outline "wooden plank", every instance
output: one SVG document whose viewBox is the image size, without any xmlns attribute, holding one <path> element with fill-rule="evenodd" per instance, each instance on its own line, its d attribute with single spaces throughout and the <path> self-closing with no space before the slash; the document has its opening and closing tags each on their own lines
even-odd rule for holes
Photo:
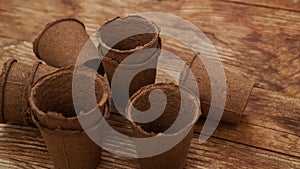
<svg viewBox="0 0 300 169">
<path fill-rule="evenodd" d="M 223 0 L 221 1 L 226 1 L 230 2 L 243 4 L 248 5 L 254 5 L 254 6 L 270 8 L 277 9 L 293 11 L 300 12 L 300 1 L 296 0 L 271 0 L 273 1 L 267 0 Z"/>
<path fill-rule="evenodd" d="M 237 126 L 225 123 L 220 123 L 219 126 L 213 135 L 216 138 L 233 142 L 261 149 L 288 155 L 296 157 L 300 157 L 300 146 L 299 148 L 300 140 L 300 136 L 298 135 L 292 134 L 267 127 L 249 123 L 245 121 Z M 118 116 L 113 116 L 114 120 L 119 122 L 113 124 L 117 126 L 119 125 L 122 126 L 122 130 L 117 130 L 123 133 L 125 129 L 130 129 L 123 118 Z M 204 123 L 204 119 L 201 119 L 199 123 L 197 123 L 196 132 L 200 133 Z M 299 125 L 297 129 L 299 131 Z"/>
<path fill-rule="evenodd" d="M 300 117 L 300 100 L 292 97 L 288 97 L 281 94 L 282 93 L 268 91 L 256 88 L 254 88 L 250 96 L 248 104 L 246 107 L 245 112 L 248 116 L 241 120 L 247 123 L 253 124 L 258 126 L 262 126 L 269 129 L 276 130 L 295 135 L 300 136 L 300 123 L 299 125 Z"/>
<path fill-rule="evenodd" d="M 292 156 L 299 159 L 300 155 L 299 151 L 300 137 L 294 135 L 279 131 L 251 124 L 245 122 L 237 126 L 230 125 L 225 123 L 220 124 L 213 136 L 213 139 L 221 140 L 226 142 L 233 143 L 244 146 L 245 147 L 257 149 L 280 154 L 285 156 L 292 157 Z M 116 131 L 129 134 L 125 131 L 130 129 L 130 128 L 123 118 L 119 116 L 112 116 L 114 123 L 109 123 L 114 126 L 119 126 Z M 202 119 L 197 125 L 196 132 L 199 132 L 204 122 Z M 242 157 L 240 158 L 233 158 L 233 160 L 240 160 L 244 161 L 242 156 L 238 155 L 235 157 Z M 200 136 L 197 134 L 195 137 L 194 142 L 199 141 L 195 138 Z M 205 144 L 211 144 L 211 139 Z M 227 154 L 234 153 L 232 151 Z M 243 153 L 249 153 L 248 151 Z"/>
<path fill-rule="evenodd" d="M 2 70 L 3 63 L 7 61 L 8 59 L 12 58 L 16 58 L 20 62 L 28 64 L 32 64 L 37 60 L 33 53 L 32 47 L 32 43 L 30 42 L 20 40 L 16 40 L 11 38 L 0 37 L 0 69 Z"/>
<path fill-rule="evenodd" d="M 256 87 L 280 92 L 293 97 L 300 97 L 300 71 L 299 67 L 300 63 L 300 13 L 298 13 L 282 10 L 278 10 L 270 8 L 260 8 L 255 6 L 217 1 L 199 1 L 187 0 L 175 3 L 168 1 L 161 1 L 147 2 L 139 5 L 146 7 L 137 9 L 139 11 L 146 11 L 148 6 L 155 6 L 155 10 L 163 12 L 167 12 L 184 18 L 190 21 L 202 30 L 214 44 L 223 62 L 227 68 L 233 71 L 247 76 L 255 82 Z"/>
<path fill-rule="evenodd" d="M 300 150 L 299 146 L 300 142 L 300 138 L 299 136 L 263 127 L 247 123 L 243 123 L 237 126 L 233 126 L 225 123 L 221 123 L 218 128 L 213 135 L 215 137 L 242 144 L 261 149 L 277 152 L 291 156 L 300 157 Z M 199 124 L 196 131 L 200 132 L 202 125 Z"/>
<path fill-rule="evenodd" d="M 64 17 L 75 17 L 83 21 L 86 25 L 88 32 L 93 33 L 103 22 L 116 16 L 121 15 L 127 11 L 130 7 L 144 1 L 138 1 L 131 0 L 123 1 L 119 0 L 107 1 L 101 1 L 91 0 L 85 1 L 75 0 L 73 1 L 47 0 L 40 4 L 40 1 L 36 0 L 25 1 L 21 3 L 17 0 L 5 0 L 0 2 L 0 35 L 2 36 L 9 37 L 21 40 L 32 41 L 43 29 L 46 24 L 55 20 L 56 19 Z"/>
<path fill-rule="evenodd" d="M 298 122 L 300 121 L 300 99 L 285 96 L 280 93 L 257 88 L 254 88 L 249 98 L 248 103 L 244 112 L 245 116 L 239 125 L 235 126 L 226 123 L 221 124 L 214 134 L 215 137 L 236 142 L 250 146 L 268 150 L 299 157 L 300 155 L 300 147 L 298 146 L 300 143 L 300 126 Z M 172 82 L 172 79 L 166 75 L 158 71 L 158 82 Z M 198 125 L 196 131 L 200 133 L 203 122 Z"/>
<path fill-rule="evenodd" d="M 247 168 L 257 167 L 280 168 L 296 168 L 300 163 L 300 158 L 283 155 L 275 152 L 271 152 L 253 147 L 220 139 L 213 137 L 203 144 L 198 143 L 199 134 L 195 134 L 193 139 L 192 144 L 187 163 L 186 168 L 240 168 L 240 167 Z M 53 165 L 48 155 L 46 148 L 40 135 L 36 128 L 25 127 L 5 124 L 0 124 L 1 135 L 5 134 L 6 141 L 0 140 L 0 166 L 8 166 L 11 168 L 29 168 L 39 168 L 43 169 L 48 168 L 53 168 Z M 134 168 L 139 168 L 139 165 L 136 159 L 122 158 L 124 157 L 117 156 L 105 151 L 102 156 L 102 160 L 98 168 L 112 169 L 117 168 L 127 169 Z M 124 122 L 123 124 L 118 122 L 119 123 L 113 123 L 118 128 L 123 128 Z M 117 142 L 116 144 L 122 145 L 125 143 Z"/>
<path fill-rule="evenodd" d="M 262 8 L 245 4 L 235 3 L 231 3 L 220 1 L 200 1 L 188 0 L 175 2 L 171 1 L 144 1 L 138 3 L 133 1 L 122 1 L 96 2 L 92 0 L 82 2 L 78 0 L 70 2 L 60 1 L 53 3 L 49 1 L 42 3 L 33 0 L 20 3 L 16 0 L 12 1 L 1 1 L 0 9 L 1 13 L 0 28 L 0 35 L 7 36 L 28 41 L 33 40 L 43 28 L 45 24 L 57 18 L 64 16 L 73 16 L 82 20 L 87 26 L 89 33 L 93 33 L 104 21 L 116 16 L 132 13 L 148 11 L 157 11 L 166 12 L 177 15 L 189 20 L 204 31 L 214 44 L 224 64 L 231 70 L 249 76 L 249 78 L 256 82 L 256 86 L 261 88 L 280 92 L 295 97 L 300 97 L 300 87 L 299 83 L 300 79 L 299 67 L 300 61 L 300 36 L 299 32 L 300 26 L 300 13 L 269 8 Z"/>
<path fill-rule="evenodd" d="M 37 128 L 34 128 L 21 126 L 1 124 L 0 127 L 0 136 L 1 134 L 0 141 L 0 166 L 8 166 L 12 168 L 24 168 L 28 169 L 37 168 L 51 168 L 52 164 L 48 154 L 47 150 L 39 132 Z"/>
<path fill-rule="evenodd" d="M 300 134 L 299 135 L 300 128 L 298 123 L 300 119 L 300 109 L 299 100 L 284 96 L 279 93 L 255 88 L 252 92 L 247 106 L 245 112 L 248 116 L 242 121 L 246 123 L 236 127 L 226 125 L 216 132 L 216 136 L 220 138 L 238 142 L 256 147 L 293 155 L 298 156 L 300 152 L 299 146 L 297 146 Z M 13 55 L 17 55 L 18 58 L 30 58 L 33 60 L 24 60 L 30 63 L 36 59 L 28 52 L 23 51 L 30 51 L 30 43 L 21 41 L 15 45 L 6 45 L 12 47 L 0 48 L 2 49 L 10 49 L 3 52 L 4 56 L 8 58 Z M 185 55 L 193 55 L 189 51 L 179 44 L 175 46 L 166 46 L 168 49 L 173 51 L 180 56 Z M 159 74 L 160 77 L 159 82 L 171 82 L 172 80 L 168 81 L 169 78 L 162 74 Z M 172 71 L 176 71 L 176 67 L 167 66 Z M 259 142 L 263 138 L 267 140 L 263 142 Z M 168 45 L 169 41 L 164 41 Z M 176 49 L 183 49 L 181 50 L 173 50 Z M 12 44 L 15 44 L 13 40 Z M 166 66 L 168 63 L 166 60 Z"/>
<path fill-rule="evenodd" d="M 276 10 L 278 3 L 280 6 L 283 1 L 272 2 L 273 6 L 265 3 L 264 1 L 231 0 L 237 3 L 214 1 L 179 1 L 175 3 L 171 1 L 146 1 L 139 4 L 129 1 L 98 2 L 60 1 L 56 4 L 46 1 L 47 5 L 32 0 L 22 3 L 15 1 L 0 1 L 0 52 L 0 66 L 7 59 L 14 56 L 23 62 L 31 64 L 34 59 L 30 42 L 42 29 L 43 25 L 56 18 L 63 16 L 75 16 L 87 23 L 87 28 L 90 34 L 105 20 L 127 13 L 152 10 L 169 12 L 190 20 L 205 32 L 215 45 L 225 66 L 231 70 L 248 76 L 256 82 L 256 87 L 253 91 L 245 111 L 248 115 L 239 126 L 221 125 L 210 140 L 198 150 L 193 143 L 194 150 L 202 153 L 194 156 L 189 155 L 188 166 L 192 168 L 216 168 L 225 167 L 244 166 L 251 168 L 258 166 L 274 168 L 296 168 L 299 164 L 299 117 L 300 77 L 299 69 L 300 61 L 300 36 L 299 32 L 300 20 L 299 14 L 294 12 L 287 7 L 279 7 L 286 10 Z M 23 132 L 23 128 L 12 131 L 18 135 L 5 134 L 7 129 L 0 140 L 0 160 L 0 167 L 21 168 L 52 168 L 52 164 L 47 154 L 40 136 L 33 135 L 27 136 L 28 133 L 38 133 L 28 128 Z M 112 156 L 108 153 L 104 153 L 103 160 L 100 168 L 134 168 L 138 166 L 136 160 L 131 160 L 127 163 L 120 157 Z M 187 59 L 192 58 L 192 53 L 176 42 L 167 39 L 163 41 L 165 48 Z M 29 141 L 29 143 L 19 140 L 19 136 Z M 34 158 L 36 154 L 41 155 L 41 159 Z M 297 8 L 297 1 L 294 2 L 293 8 Z M 11 37 L 24 40 L 16 40 L 4 37 Z M 197 134 L 192 143 L 197 142 Z M 283 96 L 283 94 L 291 96 L 292 97 Z M 39 138 L 38 142 L 33 138 Z"/>
<path fill-rule="evenodd" d="M 214 138 L 211 138 L 207 143 L 203 144 L 199 144 L 196 136 L 192 141 L 192 147 L 188 156 L 187 168 L 297 168 L 299 165 L 299 158 L 290 158 L 290 157 L 266 151 L 243 145 Z"/>
<path fill-rule="evenodd" d="M 245 111 L 245 113 L 249 115 L 246 122 L 257 125 L 278 130 L 292 134 L 295 134 L 299 136 L 299 126 L 296 124 L 300 117 L 299 112 L 299 101 L 288 97 L 280 96 L 281 94 L 274 92 L 269 92 L 265 90 L 254 89 L 250 97 L 250 99 Z M 11 57 L 14 56 L 24 62 L 31 64 L 35 59 L 31 52 L 31 43 L 22 41 L 15 40 L 11 40 L 8 38 L 1 38 L 6 40 L 7 42 L 1 40 L 3 46 L 0 50 L 2 54 L 1 61 L 2 62 Z M 174 51 L 178 56 L 188 55 L 192 56 L 192 53 L 179 44 L 172 46 L 172 42 L 165 39 L 166 49 Z M 169 79 L 162 76 L 161 74 L 161 79 Z M 172 69 L 169 65 L 168 67 L 163 67 L 165 68 Z M 166 61 L 165 65 L 168 65 L 168 61 Z M 176 71 L 176 65 L 173 69 Z M 259 112 L 256 111 L 259 109 Z"/>
</svg>

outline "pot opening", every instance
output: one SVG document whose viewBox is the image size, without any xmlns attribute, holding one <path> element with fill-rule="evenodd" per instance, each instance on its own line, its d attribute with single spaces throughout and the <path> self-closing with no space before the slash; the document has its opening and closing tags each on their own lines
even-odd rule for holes
<svg viewBox="0 0 300 169">
<path fill-rule="evenodd" d="M 153 89 L 158 89 L 162 90 L 165 94 L 167 99 L 167 103 L 166 107 L 164 111 L 158 118 L 153 121 L 149 123 L 137 123 L 145 132 L 150 133 L 156 133 L 156 134 L 164 132 L 166 134 L 173 134 L 178 132 L 188 126 L 194 123 L 198 118 L 199 109 L 199 105 L 194 96 L 189 93 L 185 91 L 181 93 L 179 88 L 173 85 L 152 85 L 152 87 L 146 89 L 139 93 L 139 94 L 134 96 L 133 102 L 133 106 L 138 110 L 142 112 L 148 110 L 150 107 L 149 97 L 150 93 Z M 154 104 L 150 106 L 162 106 L 158 105 L 164 102 L 159 100 L 162 98 L 157 98 L 158 101 L 156 103 L 157 105 Z M 132 117 L 137 115 L 130 114 L 131 118 Z M 174 123 L 176 119 L 179 120 Z"/>
<path fill-rule="evenodd" d="M 102 40 L 109 48 L 120 50 L 129 50 L 144 46 L 154 40 L 155 37 L 156 39 L 159 32 L 159 31 L 156 25 L 155 25 L 151 22 L 141 17 L 137 16 L 128 16 L 126 17 L 118 18 L 107 23 L 102 27 L 99 33 Z"/>
<path fill-rule="evenodd" d="M 35 92 L 34 101 L 36 105 L 39 110 L 46 113 L 55 112 L 60 114 L 66 117 L 73 117 L 77 116 L 75 111 L 72 94 L 72 85 L 73 71 L 66 71 L 62 73 L 58 71 L 52 75 L 48 78 L 44 79 L 42 83 L 41 83 L 35 88 Z M 79 91 L 74 91 L 74 98 L 77 98 L 76 102 L 77 104 L 77 108 L 79 107 L 80 111 L 86 113 L 90 111 L 97 106 L 94 102 L 92 97 L 91 97 L 90 93 L 95 93 L 97 105 L 101 100 L 103 96 L 104 90 L 101 82 L 97 78 L 95 83 L 94 81 L 96 91 L 94 91 L 86 85 L 82 84 L 75 84 L 80 86 L 75 87 Z M 81 78 L 81 81 L 94 80 L 90 76 L 86 76 L 83 74 L 75 78 Z"/>
</svg>

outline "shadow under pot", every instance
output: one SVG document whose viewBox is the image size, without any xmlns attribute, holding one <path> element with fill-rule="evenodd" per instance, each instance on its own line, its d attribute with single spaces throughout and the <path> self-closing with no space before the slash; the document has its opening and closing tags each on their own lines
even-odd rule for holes
<svg viewBox="0 0 300 169">
<path fill-rule="evenodd" d="M 108 80 L 108 81 L 113 93 L 115 89 L 125 92 L 126 96 L 130 96 L 142 87 L 151 84 L 155 83 L 157 63 L 158 58 L 160 54 L 161 42 L 159 35 L 160 30 L 158 26 L 142 17 L 135 15 L 130 15 L 128 16 L 115 18 L 107 22 L 99 29 L 97 34 L 99 42 L 98 51 L 103 57 L 103 64 Z M 129 97 L 127 97 L 126 103 L 121 106 L 125 109 Z M 112 88 L 113 82 L 116 87 Z M 118 91 L 114 93 L 119 93 Z"/>
<path fill-rule="evenodd" d="M 136 147 L 139 163 L 143 169 L 155 169 L 159 168 L 168 169 L 182 169 L 185 165 L 188 152 L 190 147 L 195 125 L 201 114 L 200 107 L 200 102 L 197 97 L 186 90 L 180 88 L 174 84 L 154 84 L 143 87 L 131 97 L 131 101 L 128 105 L 127 110 L 127 115 L 131 127 L 133 131 L 134 143 Z"/>
<path fill-rule="evenodd" d="M 32 116 L 34 123 L 38 126 L 49 152 L 50 156 L 54 163 L 55 168 L 64 169 L 93 169 L 97 167 L 100 161 L 101 149 L 98 143 L 102 141 L 104 121 L 109 116 L 108 107 L 108 92 L 106 89 L 104 79 L 94 71 L 87 69 L 79 69 L 75 71 L 72 67 L 61 69 L 42 78 L 33 86 L 30 94 L 29 101 L 31 107 L 33 111 Z M 97 133 L 96 140 L 91 140 L 88 135 L 91 133 Z M 84 83 L 73 83 L 75 82 L 86 82 Z M 87 85 L 91 83 L 92 87 Z"/>
</svg>

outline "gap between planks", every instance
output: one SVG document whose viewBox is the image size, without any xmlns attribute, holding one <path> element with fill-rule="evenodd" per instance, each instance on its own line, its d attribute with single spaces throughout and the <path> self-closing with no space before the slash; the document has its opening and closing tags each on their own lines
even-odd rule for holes
<svg viewBox="0 0 300 169">
<path fill-rule="evenodd" d="M 269 8 L 271 9 L 284 10 L 292 12 L 300 12 L 300 1 L 296 2 L 289 2 L 293 0 L 280 0 L 278 3 L 273 1 L 273 3 L 269 1 L 270 2 L 263 0 L 265 1 L 257 0 L 218 0 L 216 1 L 221 1 L 226 2 L 238 4 L 247 5 L 258 7 Z M 292 6 L 293 5 L 295 6 Z"/>
</svg>

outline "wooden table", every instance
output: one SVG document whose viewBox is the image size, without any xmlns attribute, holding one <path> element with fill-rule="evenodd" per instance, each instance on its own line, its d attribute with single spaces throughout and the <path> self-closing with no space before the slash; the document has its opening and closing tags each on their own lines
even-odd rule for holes
<svg viewBox="0 0 300 169">
<path fill-rule="evenodd" d="M 215 46 L 225 67 L 233 71 L 245 75 L 255 82 L 255 87 L 252 92 L 245 111 L 247 115 L 238 126 L 226 124 L 220 124 L 213 136 L 205 144 L 198 144 L 199 126 L 195 133 L 186 168 L 300 168 L 300 0 L 177 0 L 156 1 L 146 0 L 139 1 L 131 0 L 124 1 L 118 0 L 110 1 L 82 0 L 63 0 L 57 1 L 47 0 L 43 1 L 33 0 L 22 1 L 16 0 L 1 0 L 0 5 L 0 65 L 13 56 L 21 62 L 31 64 L 36 60 L 32 51 L 32 41 L 40 32 L 46 23 L 62 17 L 69 16 L 76 17 L 84 22 L 90 34 L 94 32 L 103 22 L 116 16 L 148 11 L 156 11 L 174 14 L 188 20 L 199 27 L 209 38 Z M 36 128 L 5 124 L 0 124 L 0 168 L 53 168 L 53 164 L 50 159 L 47 150 L 39 132 Z M 136 159 L 128 159 L 104 152 L 99 168 L 140 168 Z M 176 51 L 180 54 L 180 47 L 176 47 L 175 43 L 166 43 L 165 48 Z"/>
</svg>

